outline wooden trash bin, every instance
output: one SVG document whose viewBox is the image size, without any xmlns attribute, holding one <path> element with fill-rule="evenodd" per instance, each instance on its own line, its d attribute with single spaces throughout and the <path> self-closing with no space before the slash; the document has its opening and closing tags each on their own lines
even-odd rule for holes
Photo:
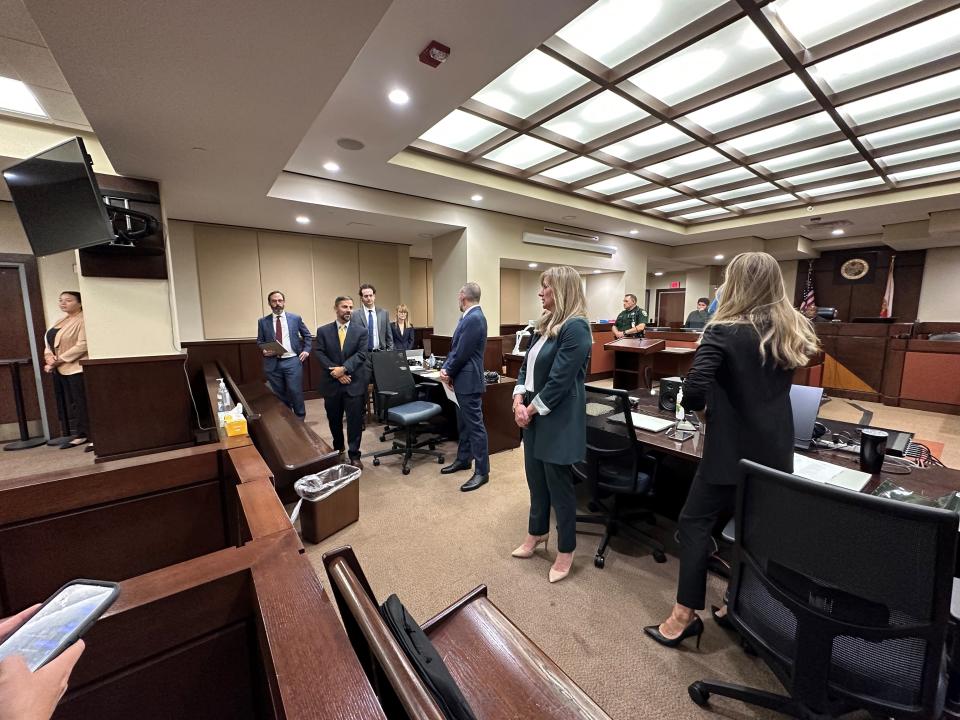
<svg viewBox="0 0 960 720">
<path fill-rule="evenodd" d="M 359 519 L 359 478 L 327 497 L 317 501 L 304 500 L 300 511 L 301 534 L 304 541 L 316 544 Z"/>
</svg>

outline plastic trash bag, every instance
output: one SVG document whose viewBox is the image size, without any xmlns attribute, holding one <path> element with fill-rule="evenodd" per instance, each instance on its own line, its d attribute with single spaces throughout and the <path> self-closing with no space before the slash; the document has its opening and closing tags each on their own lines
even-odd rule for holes
<svg viewBox="0 0 960 720">
<path fill-rule="evenodd" d="M 339 464 L 315 474 L 307 475 L 295 481 L 294 488 L 300 498 L 290 517 L 291 524 L 297 521 L 303 501 L 318 502 L 349 485 L 360 477 L 361 470 L 351 465 Z"/>
<path fill-rule="evenodd" d="M 956 512 L 960 512 L 960 493 L 954 491 L 938 498 L 927 497 L 905 489 L 888 480 L 883 480 L 873 493 L 873 495 L 926 506 L 942 508 Z"/>
</svg>

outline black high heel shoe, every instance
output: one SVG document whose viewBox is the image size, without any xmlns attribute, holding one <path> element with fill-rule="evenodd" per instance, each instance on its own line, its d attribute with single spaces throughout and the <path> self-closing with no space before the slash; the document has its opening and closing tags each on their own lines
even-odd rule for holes
<svg viewBox="0 0 960 720">
<path fill-rule="evenodd" d="M 718 612 L 722 609 L 716 606 L 711 606 L 712 617 L 718 626 L 724 629 L 730 630 L 734 630 L 734 628 L 726 613 L 723 615 L 718 615 Z"/>
<path fill-rule="evenodd" d="M 666 647 L 675 648 L 685 639 L 692 636 L 696 636 L 696 645 L 699 650 L 701 637 L 704 630 L 704 625 L 699 616 L 695 616 L 694 620 L 686 627 L 678 637 L 674 638 L 668 638 L 661 633 L 659 629 L 659 625 L 653 625 L 644 627 L 644 632 L 660 644 Z"/>
</svg>

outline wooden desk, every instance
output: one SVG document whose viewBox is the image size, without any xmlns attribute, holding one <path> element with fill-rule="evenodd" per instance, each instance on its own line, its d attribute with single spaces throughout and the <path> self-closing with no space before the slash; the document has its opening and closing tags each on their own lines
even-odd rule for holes
<svg viewBox="0 0 960 720">
<path fill-rule="evenodd" d="M 622 338 L 605 344 L 603 350 L 614 352 L 613 388 L 632 390 L 640 388 L 650 389 L 653 370 L 653 354 L 663 350 L 666 346 L 665 340 Z"/>
</svg>

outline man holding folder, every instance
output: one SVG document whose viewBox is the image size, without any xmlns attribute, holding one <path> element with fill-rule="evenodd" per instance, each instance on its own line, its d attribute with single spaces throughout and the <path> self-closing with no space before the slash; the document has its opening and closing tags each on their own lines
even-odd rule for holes
<svg viewBox="0 0 960 720">
<path fill-rule="evenodd" d="M 302 372 L 302 364 L 309 357 L 312 345 L 312 336 L 300 316 L 285 312 L 285 295 L 276 289 L 266 297 L 272 312 L 259 320 L 257 342 L 262 351 L 264 372 L 273 391 L 301 420 L 305 419 Z"/>
</svg>

